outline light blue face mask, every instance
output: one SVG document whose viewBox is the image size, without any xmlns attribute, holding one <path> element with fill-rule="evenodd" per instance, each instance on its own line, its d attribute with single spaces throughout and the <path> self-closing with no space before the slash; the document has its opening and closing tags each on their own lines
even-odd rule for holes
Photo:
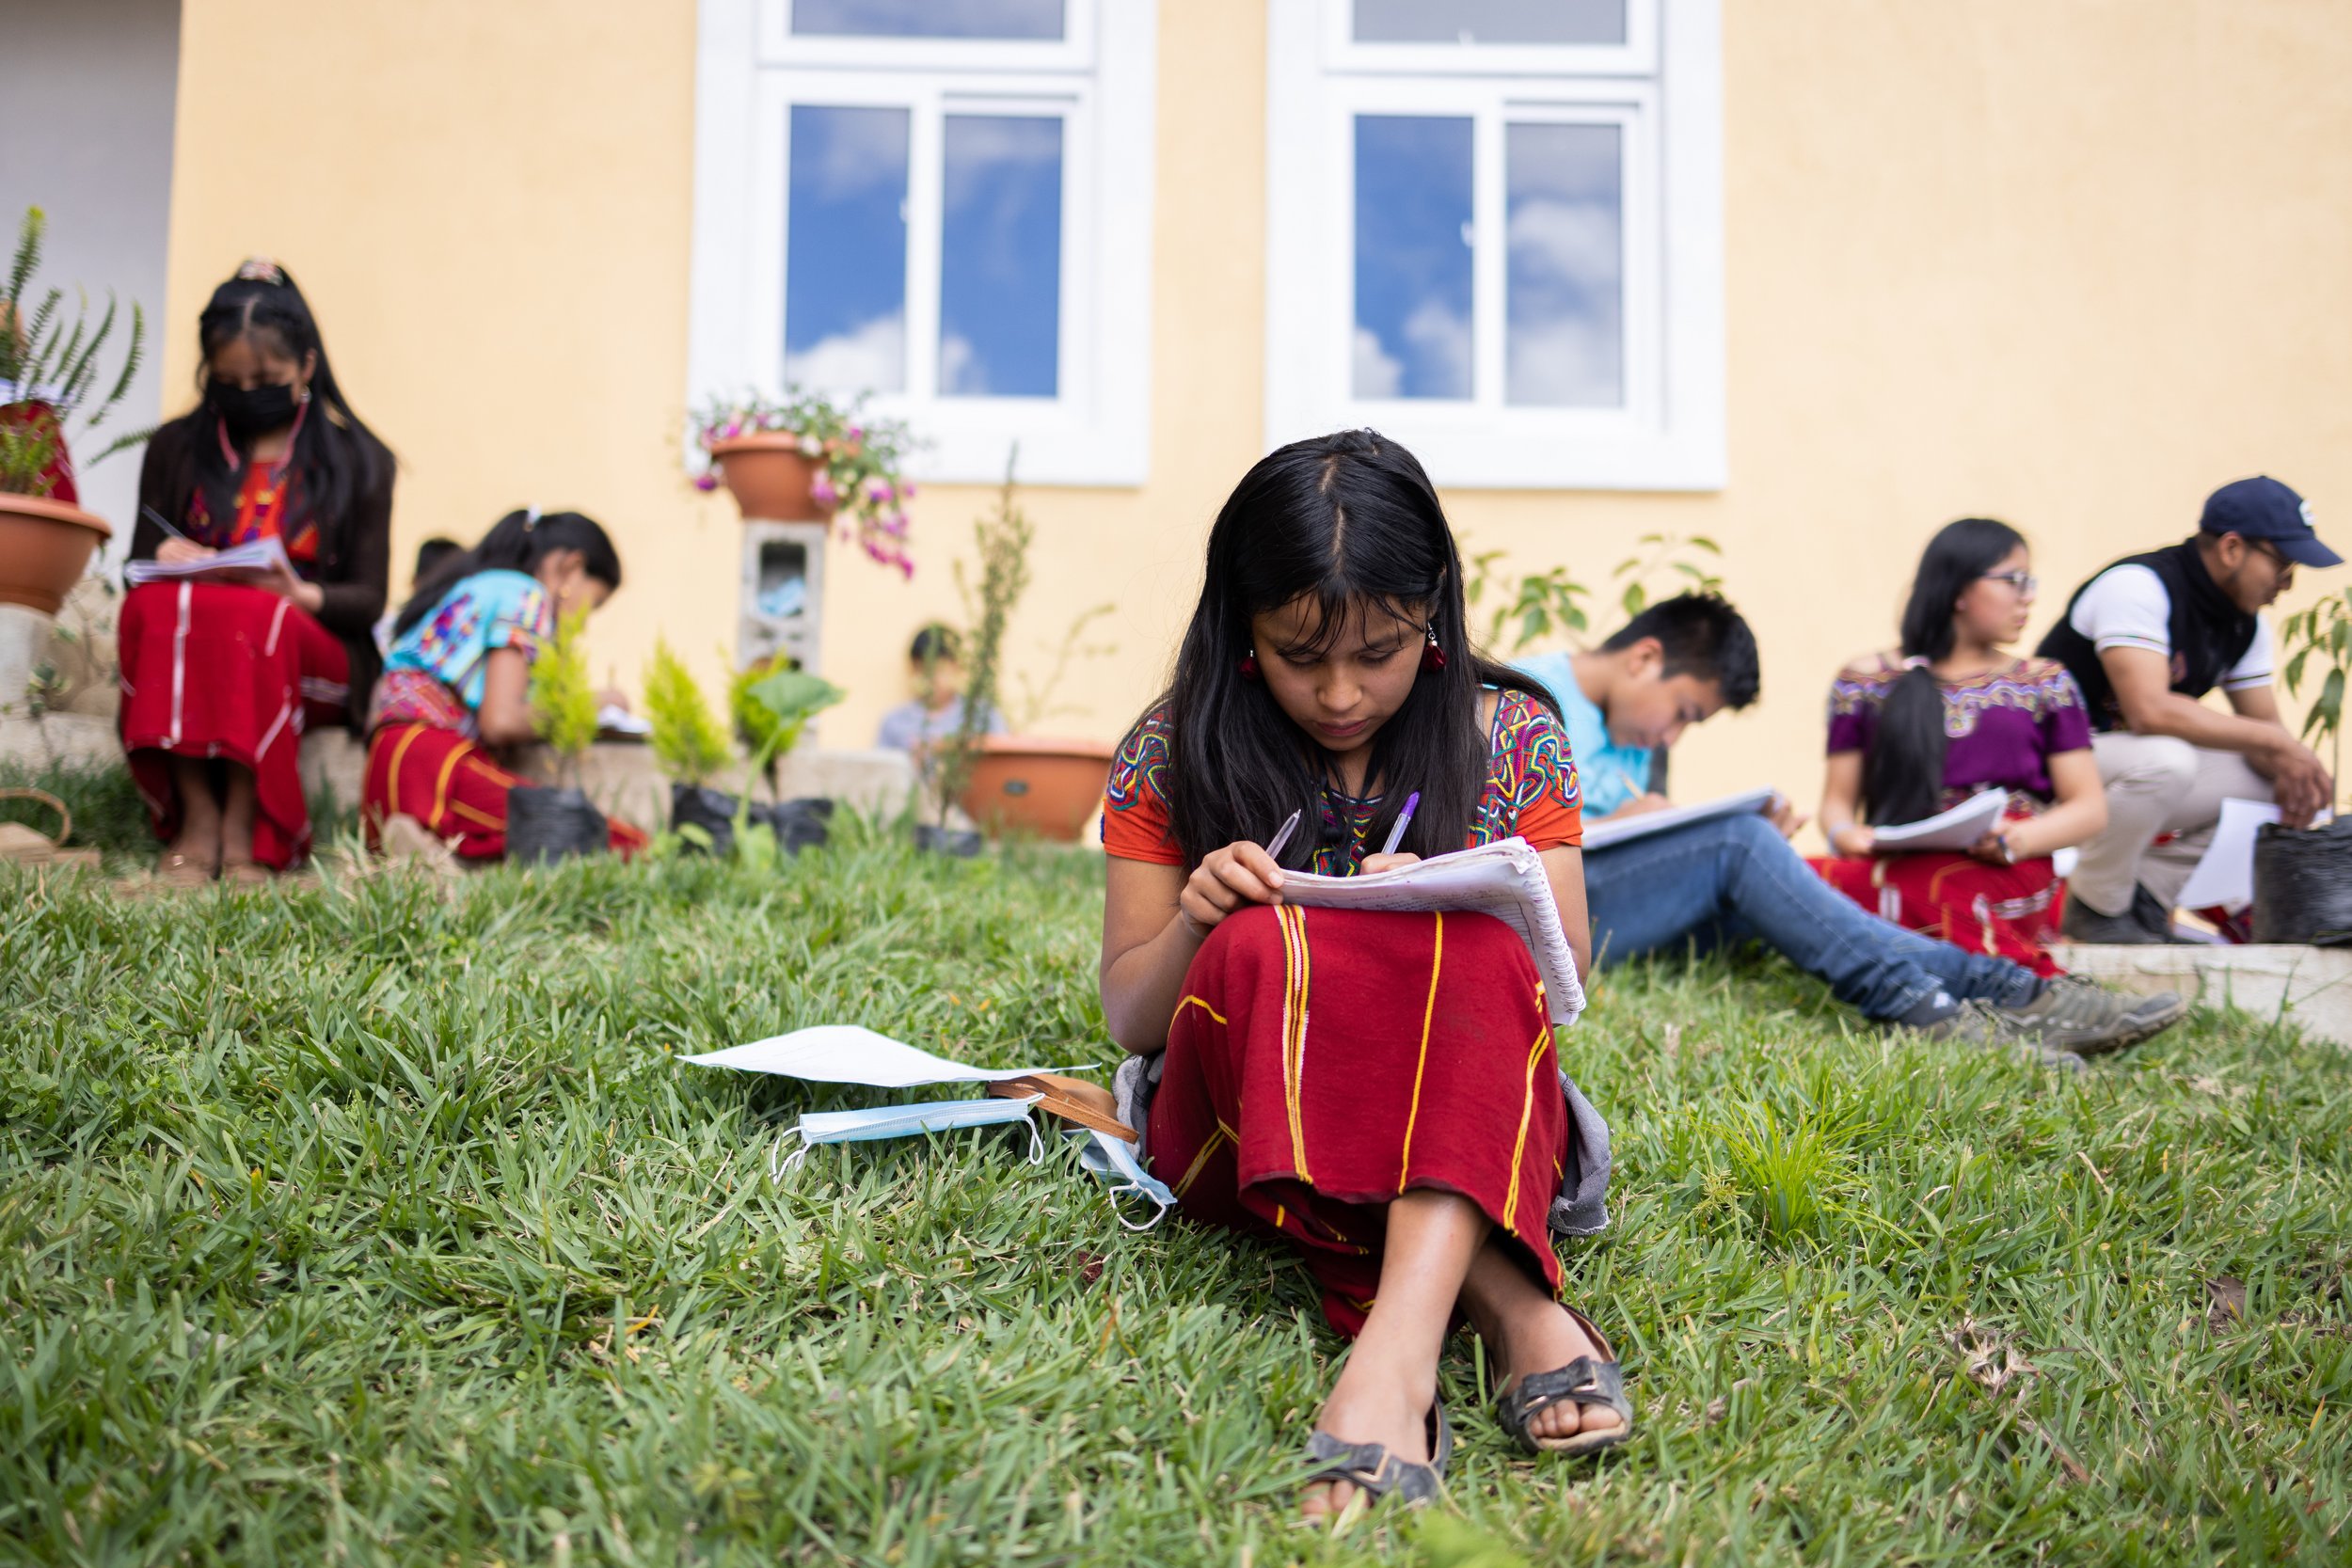
<svg viewBox="0 0 2352 1568">
<path fill-rule="evenodd" d="M 810 1145 L 873 1140 L 1016 1122 L 1028 1124 L 1032 1139 L 1031 1164 L 1042 1160 L 1044 1149 L 1029 1114 L 1039 1096 L 1021 1099 L 992 1097 L 978 1100 L 914 1102 L 835 1112 L 803 1114 L 778 1142 L 771 1159 L 771 1176 L 798 1165 L 805 1157 Z M 787 1158 L 780 1158 L 788 1139 L 797 1133 L 802 1145 Z"/>
<path fill-rule="evenodd" d="M 1176 1203 L 1174 1193 L 1141 1166 L 1131 1142 L 1098 1131 L 1071 1133 L 1088 1139 L 1079 1155 L 1081 1165 L 1110 1183 L 1109 1195 L 1113 1200 L 1115 1216 L 1125 1228 L 1145 1231 L 1154 1227 Z M 1157 1205 L 1152 1218 L 1138 1224 L 1130 1222 L 1120 1209 L 1118 1200 L 1124 1195 L 1140 1196 Z"/>
</svg>

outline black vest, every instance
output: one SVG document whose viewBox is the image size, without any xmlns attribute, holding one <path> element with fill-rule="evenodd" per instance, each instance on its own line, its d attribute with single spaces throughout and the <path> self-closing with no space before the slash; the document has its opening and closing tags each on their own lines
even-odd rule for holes
<svg viewBox="0 0 2352 1568">
<path fill-rule="evenodd" d="M 2260 628 L 2256 617 L 2238 609 L 2211 578 L 2194 540 L 2114 562 L 2109 566 L 2137 565 L 2152 569 L 2162 583 L 2169 599 L 2170 690 L 2201 699 L 2248 653 Z M 2126 727 L 2111 686 L 2092 642 L 2072 626 L 2075 604 L 2090 585 L 2087 581 L 2070 599 L 2063 616 L 2040 642 L 2039 655 L 2064 663 L 2085 693 L 2093 728 L 2106 733 Z"/>
</svg>

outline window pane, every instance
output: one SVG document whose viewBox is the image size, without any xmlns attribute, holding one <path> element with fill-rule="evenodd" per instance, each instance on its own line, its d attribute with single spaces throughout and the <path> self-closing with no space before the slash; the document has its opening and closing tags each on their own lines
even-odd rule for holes
<svg viewBox="0 0 2352 1568">
<path fill-rule="evenodd" d="M 1468 118 L 1360 116 L 1356 119 L 1354 392 L 1359 398 L 1469 399 L 1471 395 L 1472 199 L 1472 121 Z"/>
<path fill-rule="evenodd" d="M 1064 37 L 1064 0 L 793 0 L 790 29 L 797 36 L 831 36 L 1059 40 Z"/>
<path fill-rule="evenodd" d="M 945 117 L 939 382 L 942 395 L 1053 397 L 1057 391 L 1063 125 L 1060 118 L 951 115 Z"/>
<path fill-rule="evenodd" d="M 1531 123 L 1506 126 L 1506 215 L 1508 241 L 1506 327 L 1506 402 L 1517 404 L 1557 406 L 1616 406 L 1624 403 L 1622 131 L 1617 126 Z"/>
<path fill-rule="evenodd" d="M 794 105 L 790 110 L 785 362 L 786 380 L 807 387 L 850 391 L 900 391 L 905 386 L 906 195 L 908 186 L 909 111 L 898 108 Z"/>
<path fill-rule="evenodd" d="M 1627 31 L 1627 0 L 1356 0 L 1353 23 L 1354 41 L 1375 43 L 1544 44 L 1549 45 L 1624 44 Z"/>
</svg>

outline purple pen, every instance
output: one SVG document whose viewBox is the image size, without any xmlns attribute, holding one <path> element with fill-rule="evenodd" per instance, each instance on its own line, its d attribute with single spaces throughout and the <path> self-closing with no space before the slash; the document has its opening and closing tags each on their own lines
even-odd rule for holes
<svg viewBox="0 0 2352 1568">
<path fill-rule="evenodd" d="M 1410 795 L 1393 825 L 1382 851 L 1384 855 L 1396 853 L 1405 833 L 1412 820 L 1418 806 L 1420 795 L 1417 790 Z"/>
</svg>

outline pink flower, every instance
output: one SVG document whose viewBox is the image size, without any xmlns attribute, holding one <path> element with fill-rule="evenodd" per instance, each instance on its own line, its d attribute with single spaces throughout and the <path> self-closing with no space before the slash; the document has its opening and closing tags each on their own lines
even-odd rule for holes
<svg viewBox="0 0 2352 1568">
<path fill-rule="evenodd" d="M 878 478 L 869 481 L 866 487 L 867 499 L 877 503 L 887 501 L 892 499 L 892 490 L 890 484 L 884 480 Z"/>
<path fill-rule="evenodd" d="M 916 486 L 911 482 L 901 483 L 898 492 L 901 499 L 913 499 L 916 493 Z"/>
<path fill-rule="evenodd" d="M 845 434 L 846 439 L 851 443 L 856 443 L 862 440 L 864 434 L 863 427 L 854 424 L 847 427 Z"/>
<path fill-rule="evenodd" d="M 810 488 L 811 499 L 821 506 L 834 504 L 839 499 L 839 493 L 828 474 L 820 472 L 812 479 Z"/>
<path fill-rule="evenodd" d="M 716 473 L 707 471 L 696 476 L 693 481 L 694 488 L 705 493 L 714 491 L 720 486 L 721 481 Z"/>
<path fill-rule="evenodd" d="M 742 434 L 742 423 L 739 419 L 729 422 L 721 432 L 719 436 L 723 439 L 732 439 L 737 438 Z"/>
</svg>

